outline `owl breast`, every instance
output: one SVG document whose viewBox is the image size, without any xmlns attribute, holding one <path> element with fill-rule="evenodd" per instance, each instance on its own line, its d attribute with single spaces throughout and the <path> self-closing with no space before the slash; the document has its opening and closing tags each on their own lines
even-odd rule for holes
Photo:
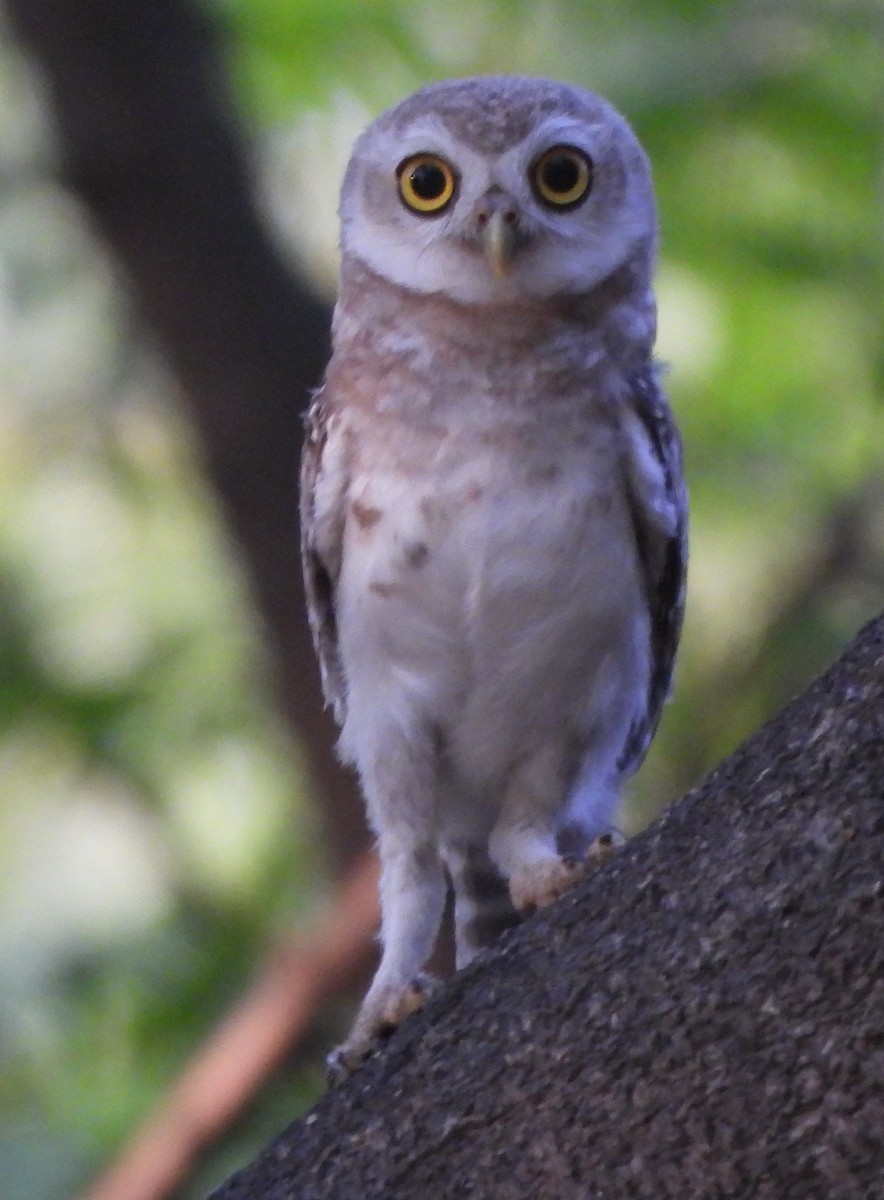
<svg viewBox="0 0 884 1200">
<path fill-rule="evenodd" d="M 348 713 L 341 744 L 357 760 L 359 743 L 377 736 L 378 722 L 391 721 L 444 746 L 448 766 L 471 795 L 491 794 L 522 754 L 569 729 L 578 743 L 591 739 L 594 712 L 622 713 L 625 724 L 644 699 L 648 675 L 647 623 L 627 501 L 620 480 L 615 428 L 587 402 L 537 400 L 515 414 L 480 397 L 458 403 L 457 420 L 411 412 L 364 420 L 352 411 L 354 460 L 348 488 L 338 610 L 340 645 L 348 682 Z"/>
</svg>

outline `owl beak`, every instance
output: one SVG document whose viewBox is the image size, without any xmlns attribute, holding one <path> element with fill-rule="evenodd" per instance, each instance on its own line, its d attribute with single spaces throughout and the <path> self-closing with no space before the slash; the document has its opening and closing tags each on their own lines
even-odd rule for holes
<svg viewBox="0 0 884 1200">
<path fill-rule="evenodd" d="M 511 268 L 513 255 L 518 241 L 518 215 L 515 207 L 510 199 L 498 193 L 487 197 L 476 216 L 480 239 L 487 261 L 495 277 L 499 279 L 506 278 Z"/>
</svg>

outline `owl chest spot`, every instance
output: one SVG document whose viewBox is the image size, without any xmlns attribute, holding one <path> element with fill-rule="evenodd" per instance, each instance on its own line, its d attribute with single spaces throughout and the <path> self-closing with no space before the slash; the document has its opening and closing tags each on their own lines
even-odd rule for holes
<svg viewBox="0 0 884 1200">
<path fill-rule="evenodd" d="M 575 596 L 590 571 L 608 575 L 628 519 L 607 454 L 595 458 L 579 445 L 558 454 L 526 444 L 524 431 L 506 427 L 480 432 L 468 447 L 460 440 L 419 461 L 378 462 L 354 474 L 348 498 L 345 567 L 351 597 L 358 598 L 363 618 L 390 623 L 396 632 L 413 623 L 449 630 L 467 642 L 488 636 L 488 622 L 512 623 L 506 609 L 537 611 L 552 598 Z"/>
</svg>

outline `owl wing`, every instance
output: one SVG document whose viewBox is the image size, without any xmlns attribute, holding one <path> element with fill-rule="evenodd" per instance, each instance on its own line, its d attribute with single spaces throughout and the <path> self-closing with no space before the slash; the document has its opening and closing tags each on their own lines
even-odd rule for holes
<svg viewBox="0 0 884 1200">
<path fill-rule="evenodd" d="M 633 379 L 625 414 L 627 489 L 650 620 L 651 652 L 650 675 L 645 705 L 634 717 L 617 765 L 627 774 L 636 770 L 645 756 L 660 719 L 662 707 L 670 692 L 675 655 L 683 621 L 688 551 L 688 508 L 680 437 L 670 409 L 653 367 Z"/>
<path fill-rule="evenodd" d="M 320 666 L 323 693 L 339 724 L 344 721 L 346 700 L 345 682 L 339 654 L 335 594 L 341 569 L 347 477 L 340 430 L 330 408 L 325 388 L 316 393 L 305 418 L 305 434 L 301 465 L 300 490 L 301 551 L 309 625 Z"/>
</svg>

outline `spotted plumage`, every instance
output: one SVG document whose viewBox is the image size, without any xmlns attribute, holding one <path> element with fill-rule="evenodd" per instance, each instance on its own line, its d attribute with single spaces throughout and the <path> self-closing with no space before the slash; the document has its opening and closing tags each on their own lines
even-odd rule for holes
<svg viewBox="0 0 884 1200">
<path fill-rule="evenodd" d="M 454 885 L 459 965 L 522 912 L 548 902 L 582 876 L 593 840 L 611 829 L 622 783 L 643 759 L 668 694 L 684 599 L 687 510 L 679 438 L 653 362 L 656 222 L 648 162 L 626 122 L 601 98 L 574 87 L 533 79 L 481 78 L 426 87 L 381 117 L 358 140 L 341 190 L 342 266 L 329 371 L 308 415 L 302 478 L 303 553 L 310 619 L 327 699 L 341 727 L 341 755 L 358 769 L 382 861 L 383 960 L 349 1038 L 333 1059 L 340 1072 L 358 1064 L 381 1034 L 419 1004 L 429 985 L 421 971 L 438 930 L 448 879 Z"/>
</svg>

